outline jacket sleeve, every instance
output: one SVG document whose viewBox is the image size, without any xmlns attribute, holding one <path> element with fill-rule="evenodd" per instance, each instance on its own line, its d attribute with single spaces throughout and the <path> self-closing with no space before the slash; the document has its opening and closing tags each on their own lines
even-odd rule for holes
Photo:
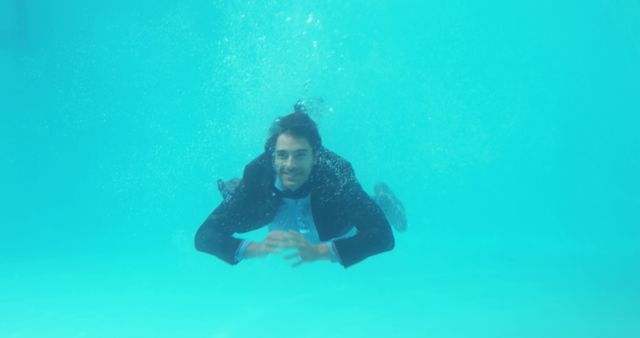
<svg viewBox="0 0 640 338">
<path fill-rule="evenodd" d="M 334 242 L 342 263 L 345 268 L 357 263 L 370 256 L 383 252 L 392 250 L 395 244 L 393 234 L 390 225 L 381 209 L 363 189 L 357 180 L 349 163 L 343 173 L 346 177 L 343 197 L 344 213 L 349 223 L 356 227 L 357 231 L 356 235 L 352 237 L 338 240 Z"/>
<path fill-rule="evenodd" d="M 243 240 L 233 236 L 242 229 L 246 229 L 248 224 L 252 222 L 251 202 L 252 198 L 252 178 L 254 177 L 255 165 L 249 164 L 245 169 L 242 179 L 236 189 L 230 197 L 226 199 L 213 211 L 199 228 L 196 233 L 195 238 L 195 248 L 200 251 L 214 255 L 233 266 L 239 262 L 235 255 Z"/>
<path fill-rule="evenodd" d="M 199 228 L 196 233 L 195 238 L 195 246 L 197 250 L 214 255 L 226 262 L 233 265 L 238 263 L 235 254 L 241 244 L 242 240 L 233 236 L 235 232 L 235 226 L 238 220 L 234 216 L 238 207 L 232 199 L 224 201 L 213 211 Z"/>
</svg>

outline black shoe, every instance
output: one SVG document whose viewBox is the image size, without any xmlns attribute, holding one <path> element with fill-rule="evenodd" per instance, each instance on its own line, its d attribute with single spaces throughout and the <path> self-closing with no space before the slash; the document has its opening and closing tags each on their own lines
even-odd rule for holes
<svg viewBox="0 0 640 338">
<path fill-rule="evenodd" d="M 374 200 L 381 208 L 390 224 L 397 230 L 401 232 L 405 231 L 407 227 L 407 222 L 405 209 L 403 205 L 397 197 L 393 193 L 386 184 L 379 182 L 374 186 Z"/>
<path fill-rule="evenodd" d="M 226 200 L 230 198 L 233 194 L 240 181 L 240 179 L 236 178 L 226 181 L 219 179 L 217 181 L 217 185 L 218 189 L 224 200 Z"/>
</svg>

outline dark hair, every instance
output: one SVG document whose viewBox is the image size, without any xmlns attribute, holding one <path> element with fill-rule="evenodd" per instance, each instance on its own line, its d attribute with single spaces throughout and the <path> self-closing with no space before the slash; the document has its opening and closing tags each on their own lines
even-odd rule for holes
<svg viewBox="0 0 640 338">
<path fill-rule="evenodd" d="M 305 106 L 300 100 L 294 106 L 294 112 L 288 115 L 279 118 L 274 121 L 269 130 L 269 136 L 265 144 L 265 151 L 272 153 L 275 151 L 275 146 L 278 136 L 284 133 L 292 135 L 296 137 L 307 139 L 315 154 L 322 146 L 322 141 L 316 124 L 307 113 Z"/>
</svg>

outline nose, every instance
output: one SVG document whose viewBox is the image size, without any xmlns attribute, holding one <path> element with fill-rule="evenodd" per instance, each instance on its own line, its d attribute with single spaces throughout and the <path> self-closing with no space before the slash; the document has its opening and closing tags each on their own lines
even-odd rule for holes
<svg viewBox="0 0 640 338">
<path fill-rule="evenodd" d="M 295 162 L 293 156 L 288 156 L 284 163 L 287 168 L 291 168 L 295 166 Z"/>
</svg>

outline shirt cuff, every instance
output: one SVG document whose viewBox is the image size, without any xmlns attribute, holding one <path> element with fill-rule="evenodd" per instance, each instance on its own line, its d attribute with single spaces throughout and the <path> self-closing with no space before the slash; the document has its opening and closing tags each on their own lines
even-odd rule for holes
<svg viewBox="0 0 640 338">
<path fill-rule="evenodd" d="M 235 256 L 236 261 L 238 261 L 238 262 L 244 259 L 245 259 L 245 253 L 246 249 L 250 243 L 250 241 L 246 240 L 242 240 L 241 244 L 240 245 L 236 251 Z"/>
<path fill-rule="evenodd" d="M 339 256 L 337 252 L 337 250 L 333 241 L 328 241 L 330 242 L 326 242 L 329 250 L 329 253 L 331 262 L 336 262 L 341 263 L 341 261 Z"/>
</svg>

